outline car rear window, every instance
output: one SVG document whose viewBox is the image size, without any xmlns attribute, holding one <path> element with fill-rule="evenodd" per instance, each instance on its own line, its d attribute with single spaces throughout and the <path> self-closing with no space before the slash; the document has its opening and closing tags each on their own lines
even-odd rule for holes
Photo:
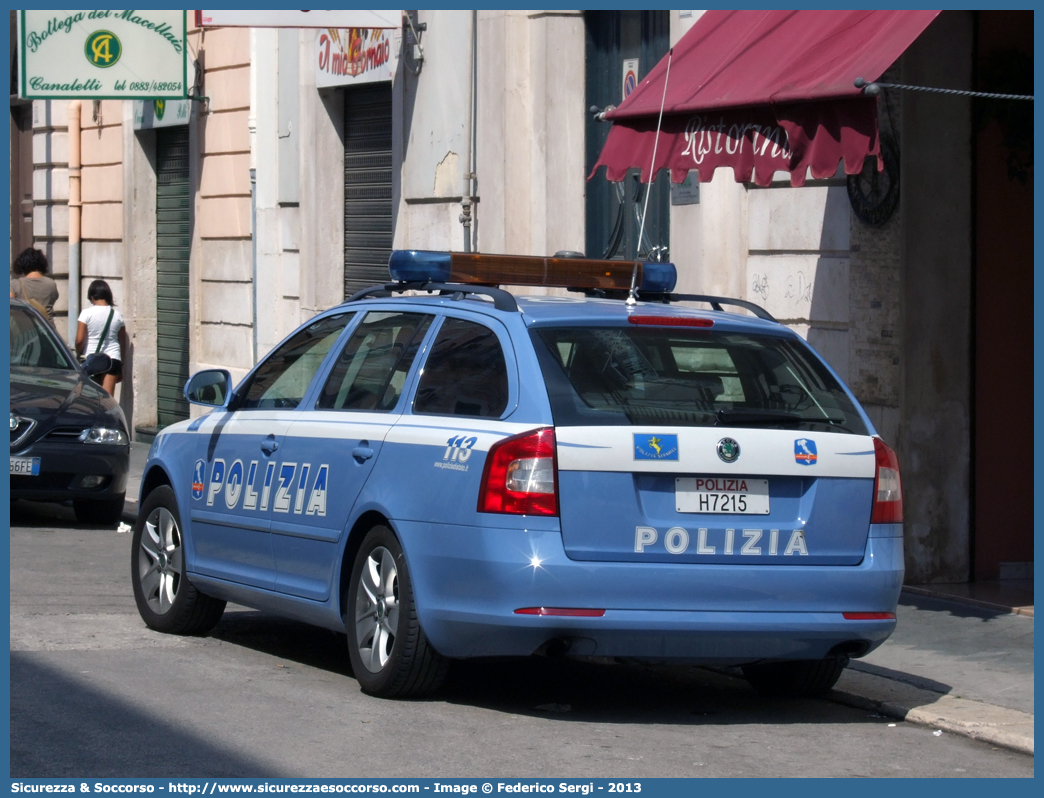
<svg viewBox="0 0 1044 798">
<path fill-rule="evenodd" d="M 413 413 L 492 418 L 501 417 L 509 401 L 509 383 L 503 350 L 495 333 L 483 325 L 456 318 L 447 318 L 438 333 L 426 361 L 418 386 L 413 406 Z"/>
<path fill-rule="evenodd" d="M 841 385 L 803 342 L 786 337 L 669 328 L 576 327 L 568 328 L 541 328 L 533 331 L 534 343 L 548 389 L 556 426 L 620 425 L 739 426 L 868 434 L 858 412 Z"/>
</svg>

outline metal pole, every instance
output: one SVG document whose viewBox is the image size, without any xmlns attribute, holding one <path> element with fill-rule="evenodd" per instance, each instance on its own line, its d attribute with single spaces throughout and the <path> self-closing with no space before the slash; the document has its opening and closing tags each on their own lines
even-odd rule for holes
<svg viewBox="0 0 1044 798">
<path fill-rule="evenodd" d="M 69 200 L 69 229 L 68 240 L 69 252 L 68 275 L 68 344 L 74 348 L 80 311 L 80 268 L 81 246 L 81 136 L 80 128 L 81 116 L 81 101 L 74 101 L 69 102 L 67 127 L 68 132 Z"/>
<path fill-rule="evenodd" d="M 471 142 L 471 156 L 469 182 L 469 196 L 471 211 L 471 237 L 473 245 L 477 249 L 477 234 L 475 228 L 476 215 L 475 200 L 477 193 L 477 109 L 478 94 L 477 63 L 477 10 L 472 9 L 472 83 Z"/>
<path fill-rule="evenodd" d="M 257 41 L 257 30 L 252 28 L 250 32 L 250 54 L 248 130 L 250 146 L 251 231 L 252 277 L 251 285 L 252 303 L 252 364 L 258 363 L 258 280 L 256 170 L 257 160 L 257 88 L 258 71 L 257 59 L 258 52 Z"/>
<path fill-rule="evenodd" d="M 459 219 L 463 227 L 463 252 L 472 252 L 472 214 L 473 208 L 471 183 L 473 175 L 472 166 L 474 142 L 473 138 L 475 97 L 474 86 L 476 79 L 476 43 L 477 11 L 473 10 L 470 52 L 469 98 L 466 105 L 465 128 L 464 132 L 466 145 L 463 162 L 462 199 L 462 212 Z"/>
<path fill-rule="evenodd" d="M 625 303 L 629 306 L 637 304 L 637 287 L 636 283 L 639 266 L 639 252 L 641 247 L 647 213 L 649 197 L 652 192 L 656 176 L 656 157 L 659 137 L 665 103 L 666 94 L 673 55 L 673 48 L 670 48 L 668 55 L 664 87 L 653 150 L 649 178 L 636 248 L 636 258 L 631 281 L 630 291 Z"/>
<path fill-rule="evenodd" d="M 253 364 L 257 364 L 258 358 L 258 292 L 257 288 L 258 278 L 257 237 L 257 211 L 256 188 L 256 169 L 250 168 L 251 209 L 251 233 L 252 255 L 252 346 Z"/>
</svg>

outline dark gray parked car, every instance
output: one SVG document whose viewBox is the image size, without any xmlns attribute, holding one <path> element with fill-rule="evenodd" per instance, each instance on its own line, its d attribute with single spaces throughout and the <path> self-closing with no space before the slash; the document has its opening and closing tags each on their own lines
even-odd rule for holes
<svg viewBox="0 0 1044 798">
<path fill-rule="evenodd" d="M 85 523 L 115 524 L 123 510 L 129 461 L 129 436 L 125 416 L 115 400 L 89 377 L 110 368 L 109 356 L 95 353 L 82 365 L 36 310 L 24 302 L 12 299 L 10 313 L 10 470 L 11 498 L 54 502 L 72 500 L 77 519 Z"/>
</svg>

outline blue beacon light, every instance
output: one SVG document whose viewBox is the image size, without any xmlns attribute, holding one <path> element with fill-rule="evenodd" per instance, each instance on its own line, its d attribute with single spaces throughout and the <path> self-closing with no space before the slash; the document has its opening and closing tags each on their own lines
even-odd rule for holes
<svg viewBox="0 0 1044 798">
<path fill-rule="evenodd" d="M 389 260 L 389 272 L 392 280 L 399 282 L 449 282 L 451 275 L 451 253 L 445 252 L 418 250 L 394 250 Z"/>
<path fill-rule="evenodd" d="M 640 291 L 650 293 L 669 293 L 673 291 L 677 283 L 677 269 L 673 263 L 643 262 Z"/>
</svg>

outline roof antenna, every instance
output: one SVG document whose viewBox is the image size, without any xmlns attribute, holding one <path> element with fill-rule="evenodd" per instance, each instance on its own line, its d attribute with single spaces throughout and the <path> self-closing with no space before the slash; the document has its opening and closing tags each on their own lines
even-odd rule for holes
<svg viewBox="0 0 1044 798">
<path fill-rule="evenodd" d="M 669 51 L 663 93 L 657 127 L 650 169 L 650 178 L 647 189 L 644 204 L 636 250 L 636 258 L 632 274 L 629 294 L 626 300 L 626 305 L 631 306 L 636 305 L 637 301 L 636 294 L 637 288 L 636 284 L 639 265 L 638 253 L 640 249 L 643 238 L 649 198 L 655 179 L 655 170 L 656 155 L 664 108 L 673 52 L 673 47 Z"/>
</svg>

